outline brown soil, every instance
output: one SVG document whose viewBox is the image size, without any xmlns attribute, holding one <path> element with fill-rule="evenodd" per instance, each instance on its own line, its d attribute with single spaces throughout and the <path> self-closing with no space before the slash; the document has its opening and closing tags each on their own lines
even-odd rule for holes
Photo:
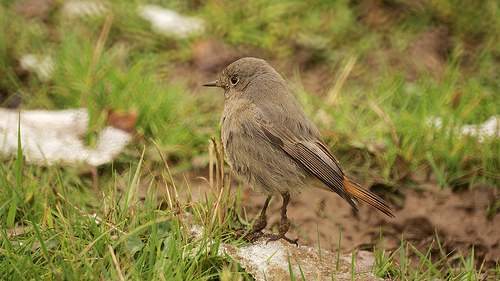
<svg viewBox="0 0 500 281">
<path fill-rule="evenodd" d="M 371 251 L 379 244 L 381 231 L 383 248 L 389 252 L 396 250 L 401 244 L 402 239 L 409 242 L 424 255 L 432 246 L 431 255 L 434 263 L 452 252 L 469 256 L 473 247 L 476 259 L 476 266 L 479 268 L 484 260 L 486 268 L 494 267 L 496 261 L 500 260 L 500 215 L 496 215 L 489 221 L 487 217 L 487 209 L 500 199 L 497 187 L 490 187 L 483 185 L 477 185 L 470 191 L 453 192 L 450 188 L 440 190 L 432 180 L 418 183 L 417 187 L 400 186 L 400 192 L 406 195 L 402 204 L 396 207 L 396 218 L 392 219 L 365 204 L 359 204 L 359 213 L 356 212 L 335 193 L 317 189 L 307 190 L 292 198 L 287 214 L 293 225 L 287 235 L 291 239 L 299 238 L 299 245 L 318 247 L 318 238 L 322 249 L 337 252 L 340 232 L 342 238 L 340 248 L 343 253 L 363 249 Z M 243 184 L 241 203 L 250 218 L 254 218 L 261 210 L 266 196 L 252 190 L 249 186 Z M 267 233 L 276 233 L 280 215 L 281 198 L 275 197 L 269 206 Z M 211 192 L 206 181 L 191 174 L 189 178 L 194 193 L 192 200 L 204 200 L 206 192 Z M 449 256 L 447 263 L 453 268 L 458 261 Z M 418 257 L 414 254 L 409 256 L 415 261 L 413 266 L 418 266 Z M 196 176 L 208 178 L 208 173 L 202 172 Z M 185 192 L 181 192 L 181 199 L 185 197 Z M 438 237 L 443 253 L 437 242 Z M 235 180 L 234 189 L 238 185 Z"/>
</svg>

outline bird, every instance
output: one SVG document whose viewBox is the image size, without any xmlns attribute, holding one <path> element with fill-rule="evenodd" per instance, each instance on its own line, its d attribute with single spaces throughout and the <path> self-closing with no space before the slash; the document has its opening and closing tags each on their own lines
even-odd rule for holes
<svg viewBox="0 0 500 281">
<path fill-rule="evenodd" d="M 217 80 L 202 85 L 208 87 L 218 87 L 224 89 L 224 108 L 220 122 L 220 135 L 227 162 L 234 173 L 243 181 L 250 185 L 253 189 L 266 195 L 266 200 L 248 235 L 255 238 L 266 237 L 270 241 L 282 239 L 297 245 L 297 240 L 290 239 L 286 235 L 290 227 L 290 221 L 287 216 L 287 208 L 291 197 L 308 188 L 313 187 L 335 192 L 352 206 L 358 212 L 358 208 L 354 199 L 362 201 L 390 217 L 395 217 L 391 206 L 377 195 L 363 188 L 346 175 L 338 160 L 324 141 L 320 132 L 291 93 L 283 77 L 270 65 L 264 60 L 251 57 L 246 57 L 237 60 L 227 66 Z M 281 217 L 278 227 L 278 234 L 265 235 L 262 231 L 267 225 L 267 209 L 272 197 L 282 195 Z"/>
</svg>

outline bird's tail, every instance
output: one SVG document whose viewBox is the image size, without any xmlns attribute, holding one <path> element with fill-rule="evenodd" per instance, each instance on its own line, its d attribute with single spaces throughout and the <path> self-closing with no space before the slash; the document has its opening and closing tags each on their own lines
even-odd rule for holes
<svg viewBox="0 0 500 281">
<path fill-rule="evenodd" d="M 373 193 L 369 191 L 364 189 L 358 184 L 344 176 L 344 185 L 348 194 L 353 197 L 362 201 L 377 209 L 390 217 L 395 217 L 391 208 L 385 201 L 378 196 Z"/>
</svg>

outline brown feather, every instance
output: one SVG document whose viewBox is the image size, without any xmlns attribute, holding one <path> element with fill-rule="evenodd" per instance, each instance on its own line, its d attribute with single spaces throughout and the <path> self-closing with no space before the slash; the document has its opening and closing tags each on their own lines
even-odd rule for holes
<svg viewBox="0 0 500 281">
<path fill-rule="evenodd" d="M 343 185 L 343 171 L 338 162 L 338 161 L 328 149 L 321 145 L 321 142 L 314 142 L 303 140 L 298 140 L 290 135 L 284 128 L 279 128 L 276 126 L 270 126 L 260 123 L 261 128 L 264 134 L 271 142 L 279 147 L 293 159 L 302 165 L 309 172 L 315 176 L 332 190 L 343 198 L 356 210 L 358 210 L 355 203 L 345 189 Z"/>
<path fill-rule="evenodd" d="M 378 196 L 371 192 L 363 188 L 358 184 L 344 176 L 344 185 L 348 194 L 351 196 L 364 202 L 384 213 L 390 217 L 394 218 L 395 217 L 392 210 L 388 204 L 382 199 Z"/>
</svg>

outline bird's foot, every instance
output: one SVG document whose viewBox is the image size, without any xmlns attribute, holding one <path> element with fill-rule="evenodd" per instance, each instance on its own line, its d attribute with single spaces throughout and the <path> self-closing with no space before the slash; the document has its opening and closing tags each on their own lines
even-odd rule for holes
<svg viewBox="0 0 500 281">
<path fill-rule="evenodd" d="M 250 243 L 252 243 L 256 241 L 260 238 L 264 236 L 264 234 L 263 232 L 259 230 L 255 230 L 254 228 L 250 229 L 250 230 L 246 228 L 240 228 L 236 230 L 237 239 L 238 238 L 243 237 L 242 239 Z"/>
<path fill-rule="evenodd" d="M 260 237 L 263 237 L 267 239 L 267 243 L 271 242 L 272 241 L 276 241 L 282 239 L 290 243 L 291 244 L 295 244 L 293 245 L 298 246 L 298 242 L 299 238 L 293 240 L 285 236 L 284 232 L 283 234 L 264 234 Z"/>
<path fill-rule="evenodd" d="M 300 239 L 291 239 L 285 236 L 285 234 L 266 234 L 259 230 L 252 229 L 248 230 L 247 228 L 240 228 L 235 231 L 238 238 L 243 237 L 242 239 L 247 242 L 252 243 L 256 242 L 258 239 L 262 238 L 267 239 L 267 240 L 266 244 L 272 241 L 276 241 L 282 239 L 288 242 L 297 246 L 298 246 L 298 242 L 296 242 Z"/>
<path fill-rule="evenodd" d="M 265 212 L 265 208 L 266 208 L 267 208 L 268 201 L 270 200 L 269 197 L 265 204 L 265 207 L 262 212 L 262 213 L 255 221 L 252 228 L 250 230 L 247 228 L 242 227 L 236 230 L 236 233 L 238 237 L 244 236 L 243 239 L 251 243 L 255 242 L 258 239 L 264 235 L 262 231 L 267 225 L 267 220 Z"/>
</svg>

